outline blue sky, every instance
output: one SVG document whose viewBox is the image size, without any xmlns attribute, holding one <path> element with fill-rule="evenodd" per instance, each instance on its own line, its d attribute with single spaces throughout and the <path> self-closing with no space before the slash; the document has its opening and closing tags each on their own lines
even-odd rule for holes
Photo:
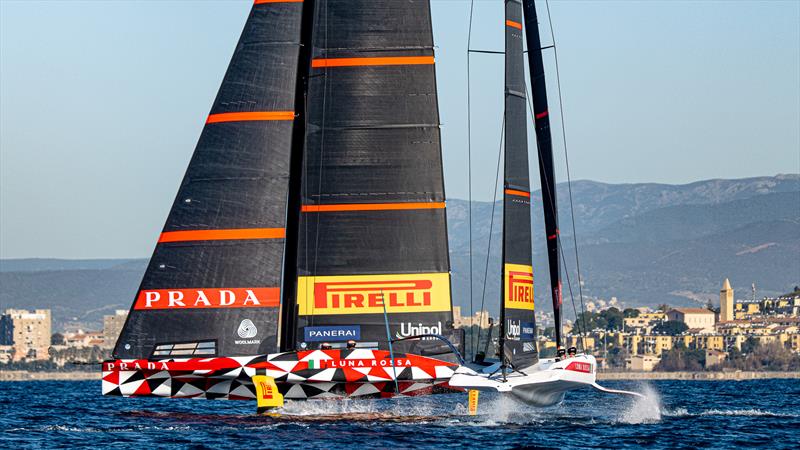
<svg viewBox="0 0 800 450">
<path fill-rule="evenodd" d="M 148 257 L 171 204 L 250 7 L 251 1 L 105 1 L 0 1 L 0 257 Z M 556 36 L 573 178 L 615 182 L 683 183 L 708 178 L 729 178 L 800 172 L 800 1 L 550 1 Z M 434 21 L 447 196 L 466 198 L 466 48 L 469 1 L 432 0 Z M 476 199 L 491 198 L 501 119 L 502 67 L 499 55 L 472 56 L 473 189 Z M 498 1 L 477 1 L 472 48 L 502 50 L 502 7 Z M 563 147 L 557 134 L 558 169 L 563 181 Z M 556 97 L 551 72 L 551 105 Z M 543 22 L 542 33 L 549 37 L 549 27 Z M 551 52 L 544 62 L 552 70 Z M 539 3 L 540 15 L 545 16 L 544 2 Z"/>
</svg>

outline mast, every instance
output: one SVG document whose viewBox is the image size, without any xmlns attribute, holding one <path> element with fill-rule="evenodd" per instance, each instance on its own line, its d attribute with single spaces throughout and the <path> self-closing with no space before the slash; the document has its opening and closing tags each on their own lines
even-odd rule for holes
<svg viewBox="0 0 800 450">
<path fill-rule="evenodd" d="M 302 170 L 306 131 L 308 79 L 311 62 L 311 47 L 315 4 L 315 0 L 303 0 L 302 5 L 300 32 L 300 41 L 295 92 L 295 121 L 292 137 L 292 147 L 289 165 L 289 188 L 287 198 L 286 241 L 283 265 L 281 309 L 281 328 L 279 336 L 279 351 L 289 351 L 295 349 L 296 340 L 297 307 L 295 299 L 297 290 L 297 253 L 301 204 Z"/>
<path fill-rule="evenodd" d="M 523 0 L 523 5 L 530 74 L 532 87 L 531 91 L 533 104 L 535 127 L 539 157 L 539 168 L 543 205 L 548 259 L 555 326 L 556 344 L 558 349 L 562 347 L 562 299 L 559 254 L 559 236 L 555 177 L 545 78 L 538 22 L 534 0 Z"/>
<path fill-rule="evenodd" d="M 530 182 L 527 137 L 527 101 L 525 93 L 522 11 L 520 0 L 505 0 L 505 94 L 504 117 L 505 152 L 504 167 L 502 275 L 501 292 L 502 303 L 499 341 L 504 364 L 511 363 L 517 371 L 534 364 L 538 360 L 535 338 L 530 200 Z"/>
</svg>

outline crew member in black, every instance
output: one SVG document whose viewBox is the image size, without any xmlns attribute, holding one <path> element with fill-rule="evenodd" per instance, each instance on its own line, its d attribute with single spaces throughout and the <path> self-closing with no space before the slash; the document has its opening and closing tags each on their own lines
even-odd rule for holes
<svg viewBox="0 0 800 450">
<path fill-rule="evenodd" d="M 352 340 L 348 340 L 350 341 L 347 341 L 346 347 L 348 350 L 352 350 L 356 348 L 356 341 Z"/>
<path fill-rule="evenodd" d="M 572 358 L 576 356 L 577 352 L 577 348 L 573 346 L 574 347 L 570 347 L 567 352 L 568 352 L 569 358 Z"/>
</svg>

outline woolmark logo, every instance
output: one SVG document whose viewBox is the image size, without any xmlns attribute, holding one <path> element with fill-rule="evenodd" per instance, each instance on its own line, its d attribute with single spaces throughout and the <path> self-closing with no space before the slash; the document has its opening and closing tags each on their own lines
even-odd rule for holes
<svg viewBox="0 0 800 450">
<path fill-rule="evenodd" d="M 261 340 L 257 339 L 252 339 L 258 334 L 258 330 L 254 323 L 249 319 L 243 319 L 240 323 L 237 329 L 237 335 L 243 339 L 239 340 L 235 340 L 234 343 L 239 345 L 248 344 L 260 344 Z"/>
<path fill-rule="evenodd" d="M 243 319 L 238 328 L 237 333 L 240 338 L 247 339 L 255 337 L 257 334 L 257 328 L 254 324 L 250 319 Z"/>
</svg>

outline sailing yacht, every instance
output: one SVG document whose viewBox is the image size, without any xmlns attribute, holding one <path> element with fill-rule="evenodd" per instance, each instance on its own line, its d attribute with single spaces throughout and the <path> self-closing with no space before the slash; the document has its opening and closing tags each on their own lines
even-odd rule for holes
<svg viewBox="0 0 800 450">
<path fill-rule="evenodd" d="M 462 360 L 463 332 L 453 328 L 445 202 L 431 17 L 428 0 L 255 0 L 110 361 L 103 363 L 104 395 L 244 399 L 278 395 L 291 399 L 392 396 L 454 391 L 446 383 Z M 427 330 L 426 336 L 413 336 L 415 330 Z M 349 340 L 357 341 L 355 349 L 346 347 Z"/>
<path fill-rule="evenodd" d="M 450 381 L 450 386 L 474 390 L 508 393 L 532 406 L 551 406 L 562 401 L 566 392 L 580 388 L 591 387 L 607 393 L 641 396 L 637 393 L 607 389 L 596 383 L 597 362 L 592 355 L 584 354 L 540 359 L 537 353 L 534 310 L 529 171 L 527 137 L 527 115 L 528 103 L 524 74 L 523 28 L 527 45 L 539 171 L 540 176 L 552 301 L 555 324 L 556 347 L 563 350 L 562 321 L 562 287 L 560 269 L 560 241 L 552 144 L 542 49 L 534 0 L 505 0 L 505 99 L 504 118 L 505 152 L 504 167 L 502 272 L 499 340 L 499 360 L 493 364 L 475 363 L 460 366 Z"/>
<path fill-rule="evenodd" d="M 454 329 L 434 51 L 429 0 L 255 0 L 248 18 L 110 360 L 103 363 L 102 388 L 103 395 L 257 400 L 260 411 L 282 406 L 284 400 L 433 394 L 471 389 L 509 391 L 534 404 L 552 404 L 566 388 L 594 384 L 595 360 L 586 354 L 569 361 L 539 360 L 535 340 L 529 177 L 526 135 L 527 120 L 522 33 L 526 27 L 533 78 L 533 101 L 556 320 L 559 324 L 561 303 L 553 164 L 541 54 L 533 1 L 526 0 L 524 18 L 520 1 L 506 0 L 505 176 L 501 360 L 493 368 L 464 362 L 464 330 Z M 534 387 L 530 377 L 547 378 Z"/>
</svg>

